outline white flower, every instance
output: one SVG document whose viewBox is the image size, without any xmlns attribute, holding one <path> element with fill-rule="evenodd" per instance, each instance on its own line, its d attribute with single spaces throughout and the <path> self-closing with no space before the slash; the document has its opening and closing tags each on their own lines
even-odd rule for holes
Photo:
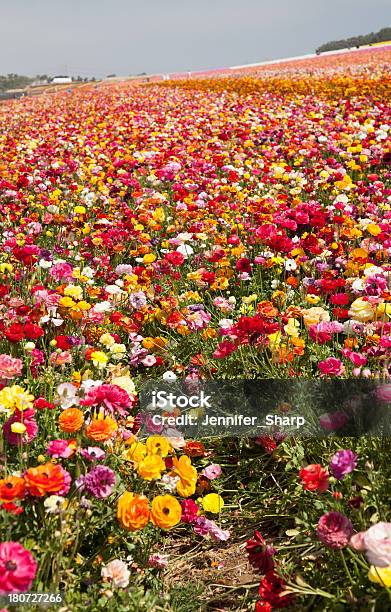
<svg viewBox="0 0 391 612">
<path fill-rule="evenodd" d="M 45 269 L 49 269 L 51 266 L 52 268 L 52 262 L 44 259 L 40 259 L 38 264 L 40 268 Z"/>
<path fill-rule="evenodd" d="M 354 292 L 359 293 L 363 291 L 364 291 L 365 285 L 363 280 L 361 279 L 356 279 L 352 284 L 352 288 Z"/>
<path fill-rule="evenodd" d="M 193 248 L 190 246 L 186 244 L 182 244 L 175 250 L 180 253 L 186 258 L 193 254 L 194 252 Z"/>
<path fill-rule="evenodd" d="M 284 266 L 286 271 L 293 271 L 297 269 L 297 265 L 295 260 L 291 259 L 289 259 L 284 262 Z"/>
<path fill-rule="evenodd" d="M 173 381 L 177 379 L 177 377 L 175 373 L 171 371 L 167 371 L 162 375 L 163 380 L 168 381 Z"/>
<path fill-rule="evenodd" d="M 61 407 L 64 409 L 72 407 L 80 404 L 80 399 L 77 395 L 77 388 L 72 384 L 68 382 L 64 382 L 57 386 L 57 394 L 59 395 Z"/>
<path fill-rule="evenodd" d="M 96 304 L 93 309 L 96 313 L 103 313 L 108 311 L 112 309 L 112 304 L 108 301 L 104 301 Z"/>
<path fill-rule="evenodd" d="M 168 428 L 164 433 L 164 435 L 169 441 L 172 447 L 176 450 L 178 450 L 182 448 L 186 445 L 186 442 L 184 438 L 181 433 L 177 430 L 173 428 Z M 166 406 L 165 409 L 167 410 Z"/>
<path fill-rule="evenodd" d="M 64 506 L 65 498 L 61 496 L 56 495 L 52 495 L 48 497 L 47 497 L 44 502 L 44 506 L 48 514 L 56 514 L 60 513 Z"/>
<path fill-rule="evenodd" d="M 110 295 L 118 295 L 122 293 L 124 293 L 123 292 L 120 287 L 119 287 L 116 285 L 108 285 L 105 287 L 105 291 Z"/>
<path fill-rule="evenodd" d="M 113 587 L 122 588 L 126 588 L 129 584 L 130 572 L 126 563 L 118 559 L 116 559 L 101 568 L 101 575 L 103 579 L 110 582 Z"/>
</svg>

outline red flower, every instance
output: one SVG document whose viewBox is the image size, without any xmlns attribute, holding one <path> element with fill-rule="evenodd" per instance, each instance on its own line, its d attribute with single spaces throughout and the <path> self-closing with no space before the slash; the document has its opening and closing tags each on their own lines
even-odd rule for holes
<svg viewBox="0 0 391 612">
<path fill-rule="evenodd" d="M 19 323 L 12 323 L 8 328 L 4 330 L 4 334 L 8 341 L 12 343 L 17 343 L 24 339 L 24 335 L 23 326 Z"/>
<path fill-rule="evenodd" d="M 255 531 L 253 537 L 246 541 L 246 549 L 248 556 L 249 563 L 255 568 L 259 570 L 262 574 L 266 574 L 274 568 L 273 556 L 276 552 L 276 550 L 267 544 L 259 531 Z"/>
<path fill-rule="evenodd" d="M 224 358 L 228 356 L 236 350 L 236 345 L 228 341 L 224 341 L 218 345 L 218 348 L 214 351 L 213 356 L 215 358 L 220 359 Z"/>
<path fill-rule="evenodd" d="M 177 266 L 182 265 L 185 260 L 185 259 L 184 255 L 177 251 L 167 253 L 164 258 L 166 261 L 175 266 Z"/>
<path fill-rule="evenodd" d="M 25 338 L 29 340 L 36 340 L 44 335 L 44 332 L 42 328 L 37 325 L 30 323 L 26 323 L 28 324 L 25 324 L 23 329 Z"/>
<path fill-rule="evenodd" d="M 275 439 L 273 437 L 269 436 L 260 436 L 255 439 L 255 443 L 263 448 L 266 453 L 272 454 L 273 452 L 277 447 L 277 443 Z"/>
<path fill-rule="evenodd" d="M 285 590 L 286 586 L 284 580 L 277 575 L 274 571 L 270 571 L 265 575 L 260 584 L 259 593 L 263 601 L 262 603 L 266 603 L 270 604 L 272 608 L 282 608 L 291 605 L 293 602 L 293 596 L 289 594 L 285 595 L 280 594 Z"/>
<path fill-rule="evenodd" d="M 322 467 L 320 464 L 311 464 L 306 467 L 302 468 L 299 473 L 303 486 L 305 490 L 323 492 L 327 490 L 329 485 L 329 474 L 327 469 Z"/>
</svg>

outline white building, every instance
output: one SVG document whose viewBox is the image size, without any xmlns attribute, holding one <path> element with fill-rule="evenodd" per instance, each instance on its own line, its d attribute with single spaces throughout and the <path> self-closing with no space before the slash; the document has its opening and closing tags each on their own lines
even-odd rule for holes
<svg viewBox="0 0 391 612">
<path fill-rule="evenodd" d="M 55 84 L 68 84 L 72 83 L 72 78 L 68 76 L 59 75 L 54 77 L 52 83 Z"/>
</svg>

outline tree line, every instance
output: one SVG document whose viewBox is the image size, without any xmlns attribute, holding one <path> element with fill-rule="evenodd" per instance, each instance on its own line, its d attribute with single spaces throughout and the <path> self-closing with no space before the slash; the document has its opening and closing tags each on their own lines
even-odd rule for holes
<svg viewBox="0 0 391 612">
<path fill-rule="evenodd" d="M 317 53 L 355 47 L 359 47 L 363 45 L 368 45 L 387 41 L 391 41 L 391 27 L 387 27 L 376 32 L 372 32 L 368 34 L 356 36 L 345 39 L 327 42 L 316 49 Z"/>
</svg>

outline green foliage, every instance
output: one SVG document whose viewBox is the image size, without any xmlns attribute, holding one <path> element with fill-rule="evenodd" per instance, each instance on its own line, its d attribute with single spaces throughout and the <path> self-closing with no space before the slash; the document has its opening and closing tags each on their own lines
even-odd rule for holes
<svg viewBox="0 0 391 612">
<path fill-rule="evenodd" d="M 366 35 L 360 35 L 340 40 L 327 42 L 316 49 L 317 53 L 341 49 L 356 47 L 378 43 L 391 40 L 391 27 L 387 27 L 380 30 L 376 33 L 372 32 Z"/>
</svg>

